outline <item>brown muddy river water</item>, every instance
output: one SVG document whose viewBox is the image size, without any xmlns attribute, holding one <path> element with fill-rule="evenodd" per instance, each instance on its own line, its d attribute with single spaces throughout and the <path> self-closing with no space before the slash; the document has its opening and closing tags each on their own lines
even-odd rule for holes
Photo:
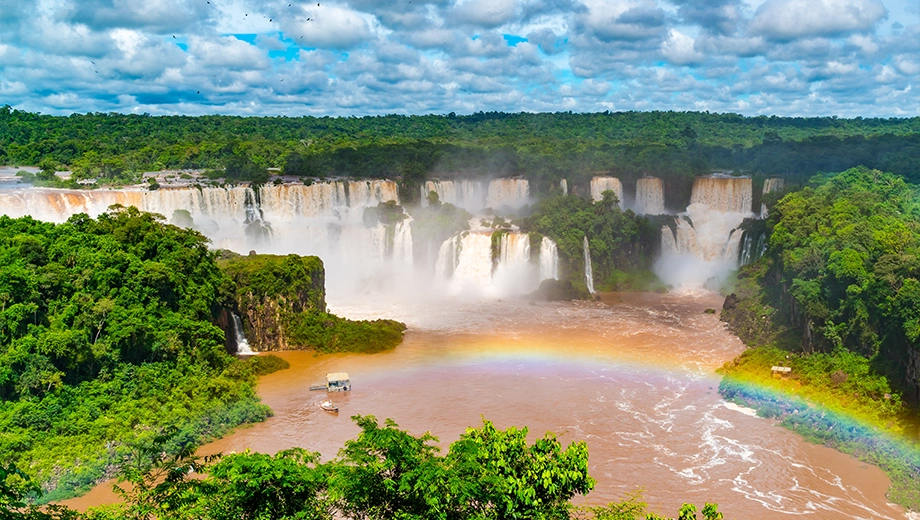
<svg viewBox="0 0 920 520">
<path fill-rule="evenodd" d="M 410 324 L 404 343 L 391 352 L 373 355 L 316 355 L 305 352 L 281 352 L 292 368 L 261 378 L 258 392 L 276 416 L 202 447 L 201 454 L 250 450 L 271 453 L 297 445 L 333 458 L 344 442 L 359 433 L 349 416 L 373 413 L 378 419 L 389 418 L 416 435 L 430 430 L 446 449 L 468 426 L 480 426 L 483 416 L 500 427 L 529 426 L 533 439 L 553 430 L 564 443 L 583 439 L 589 445 L 591 475 L 598 480 L 595 490 L 579 503 L 606 504 L 641 486 L 652 510 L 674 516 L 682 502 L 717 502 L 727 518 L 762 519 L 804 517 L 818 519 L 865 518 L 906 518 L 905 509 L 888 503 L 884 494 L 890 482 L 881 470 L 828 448 L 809 444 L 790 432 L 743 409 L 727 406 L 717 393 L 718 377 L 713 370 L 740 353 L 744 346 L 705 308 L 721 308 L 721 297 L 710 293 L 673 295 L 615 293 L 604 295 L 603 302 L 539 303 L 516 301 L 399 305 L 368 301 L 359 306 L 330 304 L 331 312 L 354 318 L 394 317 Z M 348 371 L 354 387 L 350 393 L 330 395 L 342 412 L 333 416 L 317 407 L 327 392 L 310 392 L 309 386 L 335 371 Z M 69 504 L 80 508 L 112 500 L 105 485 Z"/>
</svg>

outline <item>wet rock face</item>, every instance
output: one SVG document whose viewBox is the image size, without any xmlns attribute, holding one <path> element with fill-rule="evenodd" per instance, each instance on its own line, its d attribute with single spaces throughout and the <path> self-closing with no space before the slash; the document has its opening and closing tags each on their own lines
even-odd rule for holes
<svg viewBox="0 0 920 520">
<path fill-rule="evenodd" d="M 219 262 L 221 267 L 233 282 L 235 310 L 241 316 L 245 334 L 253 351 L 285 350 L 299 347 L 291 344 L 287 329 L 293 316 L 310 311 L 325 312 L 324 267 L 319 257 L 292 255 L 281 256 L 271 255 L 251 255 Z"/>
</svg>

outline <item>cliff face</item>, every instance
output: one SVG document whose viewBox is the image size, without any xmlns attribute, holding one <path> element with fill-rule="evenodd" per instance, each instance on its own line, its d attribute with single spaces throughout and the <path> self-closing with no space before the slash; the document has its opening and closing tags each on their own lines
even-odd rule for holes
<svg viewBox="0 0 920 520">
<path fill-rule="evenodd" d="M 236 307 L 241 317 L 245 334 L 253 351 L 285 350 L 304 347 L 292 342 L 289 330 L 294 318 L 306 312 L 324 313 L 326 309 L 324 283 L 324 269 L 322 261 L 317 257 L 292 255 L 287 256 L 265 255 L 242 256 L 220 261 L 219 265 L 233 282 Z M 228 331 L 228 337 L 232 336 L 232 329 L 224 329 Z"/>
</svg>

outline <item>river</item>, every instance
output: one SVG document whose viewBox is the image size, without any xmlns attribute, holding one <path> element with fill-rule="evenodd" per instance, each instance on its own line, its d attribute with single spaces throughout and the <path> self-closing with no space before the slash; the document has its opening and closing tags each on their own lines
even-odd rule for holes
<svg viewBox="0 0 920 520">
<path fill-rule="evenodd" d="M 598 302 L 530 302 L 519 300 L 395 303 L 371 298 L 358 303 L 330 302 L 330 311 L 353 318 L 393 317 L 410 324 L 403 344 L 392 351 L 373 355 L 282 352 L 292 368 L 260 378 L 258 392 L 276 416 L 201 447 L 200 454 L 251 450 L 270 453 L 296 446 L 319 452 L 327 459 L 359 431 L 349 416 L 370 413 L 379 419 L 390 418 L 415 435 L 431 430 L 445 450 L 467 427 L 480 425 L 483 417 L 500 427 L 529 426 L 531 439 L 553 430 L 564 443 L 583 439 L 589 444 L 590 474 L 598 481 L 594 491 L 576 502 L 600 505 L 618 499 L 641 486 L 651 510 L 674 516 L 682 502 L 717 502 L 727 518 L 906 518 L 906 510 L 885 500 L 889 479 L 877 468 L 830 449 L 808 443 L 769 420 L 756 417 L 748 410 L 728 405 L 717 394 L 719 378 L 713 370 L 740 354 L 744 347 L 707 308 L 720 309 L 722 297 L 712 293 L 668 294 L 608 293 Z M 337 415 L 326 414 L 317 405 L 327 393 L 309 391 L 309 386 L 333 371 L 348 371 L 354 391 L 330 395 L 342 411 Z M 114 500 L 106 484 L 84 497 L 66 502 L 79 509 Z"/>
</svg>

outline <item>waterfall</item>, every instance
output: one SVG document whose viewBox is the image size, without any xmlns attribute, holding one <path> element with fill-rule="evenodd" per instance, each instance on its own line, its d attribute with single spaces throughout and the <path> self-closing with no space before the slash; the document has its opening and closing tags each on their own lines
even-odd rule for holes
<svg viewBox="0 0 920 520">
<path fill-rule="evenodd" d="M 769 178 L 765 180 L 763 187 L 762 196 L 772 192 L 781 191 L 784 187 L 784 178 Z M 761 207 L 761 218 L 765 219 L 768 215 L 768 211 L 765 205 L 762 202 Z"/>
<path fill-rule="evenodd" d="M 740 261 L 739 260 L 740 265 L 749 265 L 752 261 L 752 257 L 753 237 L 749 233 L 745 233 L 741 254 Z"/>
<path fill-rule="evenodd" d="M 493 266 L 491 244 L 491 233 L 475 232 L 467 232 L 449 239 L 442 247 L 436 271 L 440 275 L 449 280 L 448 291 L 452 294 L 458 294 L 462 292 L 485 291 L 491 288 Z"/>
<path fill-rule="evenodd" d="M 448 279 L 452 278 L 457 265 L 459 262 L 459 257 L 461 249 L 462 235 L 455 235 L 444 242 L 439 249 L 435 270 L 437 276 L 442 279 Z"/>
<path fill-rule="evenodd" d="M 623 189 L 622 184 L 618 178 L 610 177 L 602 177 L 593 177 L 590 184 L 590 188 L 591 196 L 594 201 L 600 201 L 603 197 L 602 192 L 609 190 L 615 192 L 621 208 L 623 207 Z"/>
<path fill-rule="evenodd" d="M 326 293 L 338 299 L 372 293 L 412 295 L 432 292 L 425 283 L 407 284 L 403 281 L 424 275 L 449 280 L 456 286 L 471 285 L 488 288 L 492 294 L 519 294 L 534 289 L 540 277 L 555 274 L 555 252 L 543 254 L 539 263 L 527 237 L 512 229 L 493 277 L 491 265 L 491 229 L 480 230 L 435 245 L 429 258 L 416 254 L 415 247 L 429 248 L 429 244 L 413 244 L 412 218 L 389 224 L 364 221 L 365 209 L 389 201 L 399 202 L 396 182 L 385 180 L 338 180 L 311 184 L 266 184 L 257 192 L 247 186 L 225 187 L 164 187 L 154 191 L 139 188 L 87 190 L 16 188 L 0 190 L 0 212 L 15 218 L 28 215 L 41 220 L 61 222 L 80 212 L 96 217 L 114 203 L 159 213 L 169 219 L 202 232 L 212 242 L 210 247 L 228 249 L 244 255 L 251 250 L 267 254 L 319 255 L 326 268 Z M 469 207 L 485 208 L 487 197 L 499 207 L 519 207 L 529 201 L 529 185 L 524 179 L 497 179 L 487 183 L 483 181 L 431 181 L 427 187 L 434 188 L 444 202 L 454 201 Z M 475 280 L 488 263 L 488 268 L 475 284 L 466 284 L 463 280 Z M 540 251 L 551 247 L 549 241 L 540 245 Z"/>
<path fill-rule="evenodd" d="M 595 294 L 593 279 L 593 273 L 588 239 L 585 235 L 583 242 L 584 266 L 585 278 L 586 286 L 590 294 Z"/>
<path fill-rule="evenodd" d="M 441 245 L 435 270 L 437 278 L 447 284 L 447 292 L 451 294 L 470 294 L 489 297 L 502 297 L 530 293 L 538 287 L 541 280 L 558 277 L 558 254 L 556 244 L 545 236 L 541 241 L 538 262 L 531 248 L 530 234 L 503 230 L 500 237 L 494 237 L 497 242 L 493 257 L 493 230 L 482 229 L 455 235 Z"/>
<path fill-rule="evenodd" d="M 237 355 L 254 355 L 258 352 L 253 351 L 243 333 L 243 329 L 241 319 L 236 313 L 232 313 L 233 329 L 237 346 Z"/>
<path fill-rule="evenodd" d="M 638 178 L 636 192 L 635 210 L 637 214 L 659 215 L 665 213 L 664 202 L 664 191 L 662 179 L 653 177 Z"/>
<path fill-rule="evenodd" d="M 411 230 L 411 219 L 406 219 L 396 224 L 393 234 L 393 238 L 391 258 L 395 261 L 404 265 L 411 267 L 414 263 L 413 254 L 413 246 Z"/>
<path fill-rule="evenodd" d="M 469 179 L 444 181 L 436 180 L 427 181 L 421 188 L 421 200 L 423 206 L 427 206 L 427 197 L 430 191 L 437 193 L 441 203 L 449 203 L 475 213 L 480 211 L 487 207 L 495 210 L 499 210 L 506 207 L 515 210 L 530 202 L 529 182 L 524 179 L 501 178 L 490 181 L 487 187 L 483 181 Z"/>
<path fill-rule="evenodd" d="M 710 177 L 699 177 L 695 179 L 692 190 L 691 199 L 691 204 L 704 204 L 715 210 L 724 213 L 733 213 L 750 214 L 752 210 L 752 178 L 714 176 Z"/>
<path fill-rule="evenodd" d="M 662 228 L 662 253 L 655 265 L 655 271 L 664 282 L 674 286 L 716 288 L 729 272 L 738 268 L 742 250 L 743 233 L 740 227 L 745 217 L 751 217 L 751 178 L 706 177 L 695 179 L 690 207 L 675 219 L 676 229 L 673 233 L 666 227 Z"/>
<path fill-rule="evenodd" d="M 762 257 L 766 249 L 766 235 L 762 233 L 760 234 L 755 242 L 751 233 L 745 232 L 739 260 L 740 265 L 747 265 L 756 261 Z"/>
<path fill-rule="evenodd" d="M 543 237 L 541 241 L 541 245 L 539 254 L 540 268 L 539 276 L 541 281 L 547 279 L 559 279 L 558 266 L 559 261 L 558 256 L 558 249 L 556 243 L 547 237 Z"/>
<path fill-rule="evenodd" d="M 559 186 L 562 193 L 562 195 L 568 195 L 568 191 L 567 180 L 562 178 L 559 182 Z"/>
<path fill-rule="evenodd" d="M 465 179 L 461 180 L 444 181 L 434 180 L 427 181 L 421 189 L 421 200 L 422 206 L 427 206 L 427 196 L 432 191 L 437 192 L 440 203 L 449 203 L 472 212 L 478 212 L 485 207 L 486 192 L 482 181 Z"/>
<path fill-rule="evenodd" d="M 530 202 L 529 182 L 525 179 L 515 179 L 504 178 L 492 180 L 489 184 L 486 201 L 486 206 L 497 211 L 506 207 L 515 210 Z"/>
<path fill-rule="evenodd" d="M 530 258 L 530 244 L 529 235 L 518 233 L 502 233 L 500 243 L 500 251 L 499 266 L 504 267 L 523 266 L 527 264 Z"/>
</svg>

